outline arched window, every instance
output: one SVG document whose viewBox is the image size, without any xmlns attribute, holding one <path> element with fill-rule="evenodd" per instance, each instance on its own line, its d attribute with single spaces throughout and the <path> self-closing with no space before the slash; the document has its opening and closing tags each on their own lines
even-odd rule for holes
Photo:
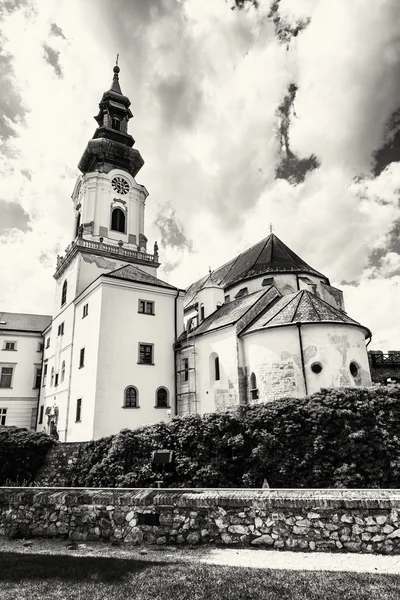
<svg viewBox="0 0 400 600">
<path fill-rule="evenodd" d="M 133 386 L 130 386 L 125 389 L 124 400 L 124 406 L 127 407 L 132 408 L 136 408 L 139 406 L 138 403 L 138 393 L 137 389 Z"/>
<path fill-rule="evenodd" d="M 201 304 L 200 307 L 200 319 L 202 322 L 205 318 L 205 309 L 203 304 Z"/>
<path fill-rule="evenodd" d="M 214 363 L 214 367 L 215 381 L 219 381 L 220 379 L 220 367 L 219 358 L 218 355 L 215 359 Z"/>
<path fill-rule="evenodd" d="M 156 395 L 156 407 L 159 408 L 167 408 L 168 406 L 168 391 L 165 387 L 161 387 L 157 390 Z"/>
<path fill-rule="evenodd" d="M 116 130 L 120 130 L 120 119 L 116 117 L 113 117 L 112 120 L 112 128 Z"/>
<path fill-rule="evenodd" d="M 66 303 L 67 295 L 67 280 L 65 280 L 63 284 L 62 291 L 61 306 L 62 306 Z"/>
<path fill-rule="evenodd" d="M 112 230 L 120 232 L 125 233 L 125 226 L 126 220 L 125 213 L 119 208 L 114 208 L 112 212 L 111 224 L 111 228 Z"/>
<path fill-rule="evenodd" d="M 252 372 L 250 376 L 250 390 L 251 398 L 254 399 L 258 399 L 259 397 L 257 385 L 257 380 L 256 376 L 254 372 Z"/>
<path fill-rule="evenodd" d="M 54 367 L 52 367 L 51 372 L 51 384 L 49 385 L 53 386 L 54 380 Z"/>
<path fill-rule="evenodd" d="M 62 362 L 61 373 L 61 382 L 63 382 L 65 377 L 65 361 Z"/>
</svg>

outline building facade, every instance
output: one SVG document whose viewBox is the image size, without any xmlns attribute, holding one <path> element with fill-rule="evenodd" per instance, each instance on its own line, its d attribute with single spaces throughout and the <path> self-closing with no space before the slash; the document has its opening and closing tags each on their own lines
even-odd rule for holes
<svg viewBox="0 0 400 600">
<path fill-rule="evenodd" d="M 36 424 L 39 394 L 41 385 L 43 350 L 42 330 L 51 323 L 51 316 L 0 312 L 0 425 L 13 425 L 35 430 Z"/>
<path fill-rule="evenodd" d="M 159 279 L 156 272 L 160 264 L 157 242 L 149 252 L 145 229 L 145 209 L 148 192 L 136 179 L 144 162 L 127 127 L 132 116 L 129 99 L 122 93 L 119 81 L 119 67 L 115 66 L 111 87 L 102 95 L 96 120 L 98 127 L 85 149 L 78 166 L 80 173 L 72 194 L 75 224 L 71 242 L 64 255 L 57 258 L 53 317 L 42 317 L 43 361 L 39 402 L 36 387 L 30 404 L 24 403 L 24 419 L 7 419 L 6 424 L 32 424 L 37 411 L 37 429 L 58 436 L 61 441 L 83 441 L 113 434 L 124 428 L 133 428 L 167 419 L 174 415 L 203 414 L 283 397 L 302 397 L 325 387 L 366 386 L 371 384 L 366 345 L 371 336 L 369 330 L 350 318 L 345 311 L 342 291 L 331 286 L 328 278 L 307 264 L 272 233 L 266 238 L 193 284 L 185 291 Z M 33 345 L 29 355 L 30 369 L 15 368 L 12 372 L 13 382 L 24 373 L 18 394 L 25 397 L 29 378 L 35 373 L 35 386 L 41 376 L 33 356 Z M 14 365 L 7 346 L 4 350 L 4 382 L 10 383 L 10 369 Z M 29 335 L 37 346 L 41 339 L 38 331 Z"/>
</svg>

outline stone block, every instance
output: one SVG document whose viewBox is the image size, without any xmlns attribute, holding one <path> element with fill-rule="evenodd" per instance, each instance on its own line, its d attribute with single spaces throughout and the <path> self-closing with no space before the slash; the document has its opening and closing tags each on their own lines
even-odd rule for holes
<svg viewBox="0 0 400 600">
<path fill-rule="evenodd" d="M 315 540 L 314 542 L 313 540 L 309 542 L 309 546 L 310 550 L 314 550 L 313 551 L 316 549 L 316 545 Z"/>
<path fill-rule="evenodd" d="M 400 538 L 400 528 L 393 531 L 393 532 L 388 535 L 388 539 Z"/>
<path fill-rule="evenodd" d="M 227 544 L 232 543 L 233 538 L 232 537 L 232 536 L 227 533 L 223 532 L 222 534 L 221 532 L 221 538 L 224 544 Z"/>
<path fill-rule="evenodd" d="M 353 516 L 347 514 L 343 514 L 340 519 L 342 523 L 353 523 Z"/>
<path fill-rule="evenodd" d="M 376 522 L 380 525 L 384 525 L 387 521 L 387 516 L 385 515 L 380 515 L 376 516 Z"/>
<path fill-rule="evenodd" d="M 384 535 L 380 535 L 378 534 L 371 538 L 371 542 L 380 542 L 385 540 L 386 538 L 386 536 Z"/>
<path fill-rule="evenodd" d="M 161 536 L 156 539 L 156 544 L 159 545 L 163 545 L 167 543 L 167 537 L 165 536 Z"/>
<path fill-rule="evenodd" d="M 256 517 L 254 520 L 254 525 L 255 529 L 259 529 L 263 525 L 263 521 L 260 517 Z"/>
<path fill-rule="evenodd" d="M 307 518 L 311 520 L 320 519 L 321 515 L 318 513 L 314 512 L 311 512 L 307 513 Z"/>
<path fill-rule="evenodd" d="M 247 526 L 239 525 L 233 525 L 228 527 L 228 532 L 231 533 L 240 535 L 244 535 L 249 533 L 249 530 Z"/>
<path fill-rule="evenodd" d="M 348 542 L 344 542 L 344 547 L 351 552 L 359 552 L 359 551 L 361 548 L 361 544 L 360 542 L 346 541 Z"/>
<path fill-rule="evenodd" d="M 382 531 L 383 533 L 388 534 L 392 533 L 393 532 L 395 528 L 391 525 L 387 524 L 383 527 Z"/>
<path fill-rule="evenodd" d="M 255 546 L 262 545 L 271 545 L 275 544 L 273 539 L 270 535 L 266 534 L 252 540 L 251 543 L 253 545 L 257 545 Z"/>
</svg>

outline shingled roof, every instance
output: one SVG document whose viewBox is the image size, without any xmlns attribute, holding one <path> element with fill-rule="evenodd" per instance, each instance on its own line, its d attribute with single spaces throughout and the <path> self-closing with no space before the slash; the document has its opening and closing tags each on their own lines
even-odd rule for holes
<svg viewBox="0 0 400 600">
<path fill-rule="evenodd" d="M 352 319 L 344 312 L 334 307 L 305 289 L 297 292 L 283 296 L 268 310 L 251 325 L 245 332 L 246 334 L 252 332 L 285 325 L 297 323 L 315 323 L 334 322 L 355 325 L 363 328 L 366 333 L 366 337 L 370 336 L 370 331 L 358 322 Z"/>
<path fill-rule="evenodd" d="M 48 327 L 52 320 L 52 316 L 48 315 L 26 314 L 22 313 L 0 312 L 0 331 L 23 331 L 36 332 L 40 333 Z"/>
<path fill-rule="evenodd" d="M 105 277 L 109 277 L 119 279 L 127 280 L 150 285 L 160 287 L 171 289 L 177 289 L 177 288 L 140 269 L 134 265 L 128 264 L 113 271 L 104 275 Z"/>
<path fill-rule="evenodd" d="M 271 234 L 221 267 L 192 284 L 187 290 L 184 301 L 185 306 L 189 306 L 197 294 L 207 281 L 211 280 L 218 284 L 226 290 L 240 282 L 267 274 L 280 273 L 300 273 L 312 275 L 325 279 L 329 283 L 328 278 L 313 268 L 304 261 L 282 242 L 275 234 Z"/>
</svg>

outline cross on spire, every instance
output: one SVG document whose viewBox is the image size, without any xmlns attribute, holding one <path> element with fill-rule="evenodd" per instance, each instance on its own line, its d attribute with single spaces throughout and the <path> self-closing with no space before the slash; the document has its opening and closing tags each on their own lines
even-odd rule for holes
<svg viewBox="0 0 400 600">
<path fill-rule="evenodd" d="M 270 233 L 272 233 L 274 228 L 272 222 L 271 222 L 269 226 Z"/>
<path fill-rule="evenodd" d="M 116 64 L 118 67 L 119 53 L 117 53 L 116 60 Z"/>
</svg>

